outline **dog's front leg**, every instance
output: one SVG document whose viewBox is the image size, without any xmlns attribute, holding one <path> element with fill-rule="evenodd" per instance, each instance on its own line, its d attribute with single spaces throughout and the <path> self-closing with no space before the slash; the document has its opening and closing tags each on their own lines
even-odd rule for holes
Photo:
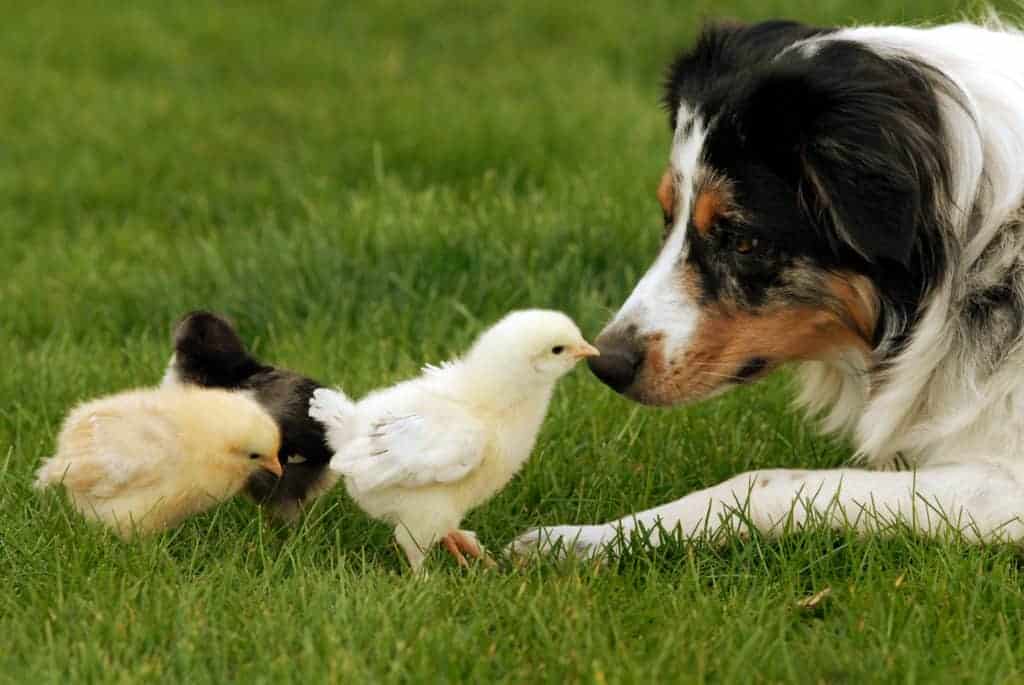
<svg viewBox="0 0 1024 685">
<path fill-rule="evenodd" d="M 651 545 L 659 545 L 663 534 L 676 534 L 688 538 L 713 538 L 726 528 L 744 530 L 751 526 L 765 534 L 774 536 L 818 519 L 835 528 L 851 528 L 863 532 L 884 532 L 894 526 L 908 528 L 928 536 L 956 530 L 973 540 L 1024 539 L 1024 490 L 1009 471 L 997 465 L 979 463 L 942 466 L 911 472 L 882 472 L 853 469 L 819 470 L 764 470 L 745 473 L 706 490 L 696 492 L 676 501 L 602 525 L 545 527 L 528 531 L 510 544 L 509 551 L 517 555 L 556 550 L 569 551 L 583 557 L 615 551 L 615 541 L 629 541 L 633 534 L 646 535 Z"/>
</svg>

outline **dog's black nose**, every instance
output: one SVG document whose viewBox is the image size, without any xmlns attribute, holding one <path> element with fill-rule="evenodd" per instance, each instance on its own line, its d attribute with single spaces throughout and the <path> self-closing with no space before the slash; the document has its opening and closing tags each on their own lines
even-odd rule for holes
<svg viewBox="0 0 1024 685">
<path fill-rule="evenodd" d="M 592 372 L 603 382 L 617 392 L 623 393 L 633 383 L 644 360 L 643 350 L 631 331 L 624 333 L 606 333 L 599 336 L 596 341 L 596 345 L 600 351 L 600 356 L 588 358 L 588 364 Z"/>
</svg>

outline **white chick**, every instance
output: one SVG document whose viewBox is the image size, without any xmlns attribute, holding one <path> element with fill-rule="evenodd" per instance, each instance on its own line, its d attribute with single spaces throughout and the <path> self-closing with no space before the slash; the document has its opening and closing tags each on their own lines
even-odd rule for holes
<svg viewBox="0 0 1024 685">
<path fill-rule="evenodd" d="M 59 435 L 56 454 L 45 460 L 38 470 L 35 485 L 39 490 L 52 485 L 63 485 L 76 509 L 85 517 L 105 523 L 124 539 L 165 529 L 236 495 L 255 472 L 264 469 L 280 476 L 282 472 L 278 459 L 280 432 L 275 422 L 259 404 L 241 393 L 186 387 L 166 387 L 125 392 L 84 403 L 71 411 Z"/>
<path fill-rule="evenodd" d="M 437 367 L 427 366 L 420 377 L 372 392 L 355 404 L 341 393 L 321 388 L 314 392 L 309 415 L 325 425 L 328 442 L 335 452 L 330 467 L 343 475 L 349 495 L 371 516 L 395 524 L 395 538 L 414 570 L 419 570 L 428 550 L 439 540 L 463 566 L 467 563 L 462 553 L 486 559 L 474 533 L 457 529 L 466 513 L 499 492 L 521 468 L 531 453 L 557 381 L 581 359 L 599 354 L 569 317 L 559 312 L 538 310 L 512 312 L 480 336 L 465 356 Z"/>
</svg>

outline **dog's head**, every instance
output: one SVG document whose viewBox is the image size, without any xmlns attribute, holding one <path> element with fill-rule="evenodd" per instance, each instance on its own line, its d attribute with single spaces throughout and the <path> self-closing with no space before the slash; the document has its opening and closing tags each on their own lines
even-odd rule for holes
<svg viewBox="0 0 1024 685">
<path fill-rule="evenodd" d="M 858 354 L 873 364 L 883 333 L 896 329 L 888 318 L 911 317 L 945 258 L 939 227 L 949 182 L 938 90 L 941 79 L 922 65 L 894 54 L 884 55 L 838 33 L 785 23 L 710 28 L 670 69 L 665 98 L 674 132 L 669 165 L 656 192 L 664 215 L 664 238 L 658 257 L 596 342 L 602 353 L 590 363 L 595 374 L 613 388 L 643 403 L 670 404 L 699 399 L 761 377 L 785 362 Z"/>
</svg>

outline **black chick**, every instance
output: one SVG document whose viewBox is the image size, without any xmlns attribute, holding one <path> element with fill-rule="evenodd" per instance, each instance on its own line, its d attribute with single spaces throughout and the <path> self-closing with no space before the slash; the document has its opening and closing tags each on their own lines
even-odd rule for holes
<svg viewBox="0 0 1024 685">
<path fill-rule="evenodd" d="M 267 471 L 256 472 L 247 482 L 245 490 L 257 503 L 270 508 L 282 519 L 293 520 L 301 513 L 303 506 L 336 483 L 337 477 L 328 467 L 332 454 L 326 442 L 323 426 L 308 416 L 309 399 L 321 384 L 297 373 L 261 363 L 250 355 L 238 334 L 225 318 L 206 311 L 194 311 L 184 316 L 175 327 L 173 338 L 175 351 L 163 382 L 246 391 L 272 416 L 279 426 L 282 438 L 279 456 L 284 475 L 279 479 Z"/>
</svg>

